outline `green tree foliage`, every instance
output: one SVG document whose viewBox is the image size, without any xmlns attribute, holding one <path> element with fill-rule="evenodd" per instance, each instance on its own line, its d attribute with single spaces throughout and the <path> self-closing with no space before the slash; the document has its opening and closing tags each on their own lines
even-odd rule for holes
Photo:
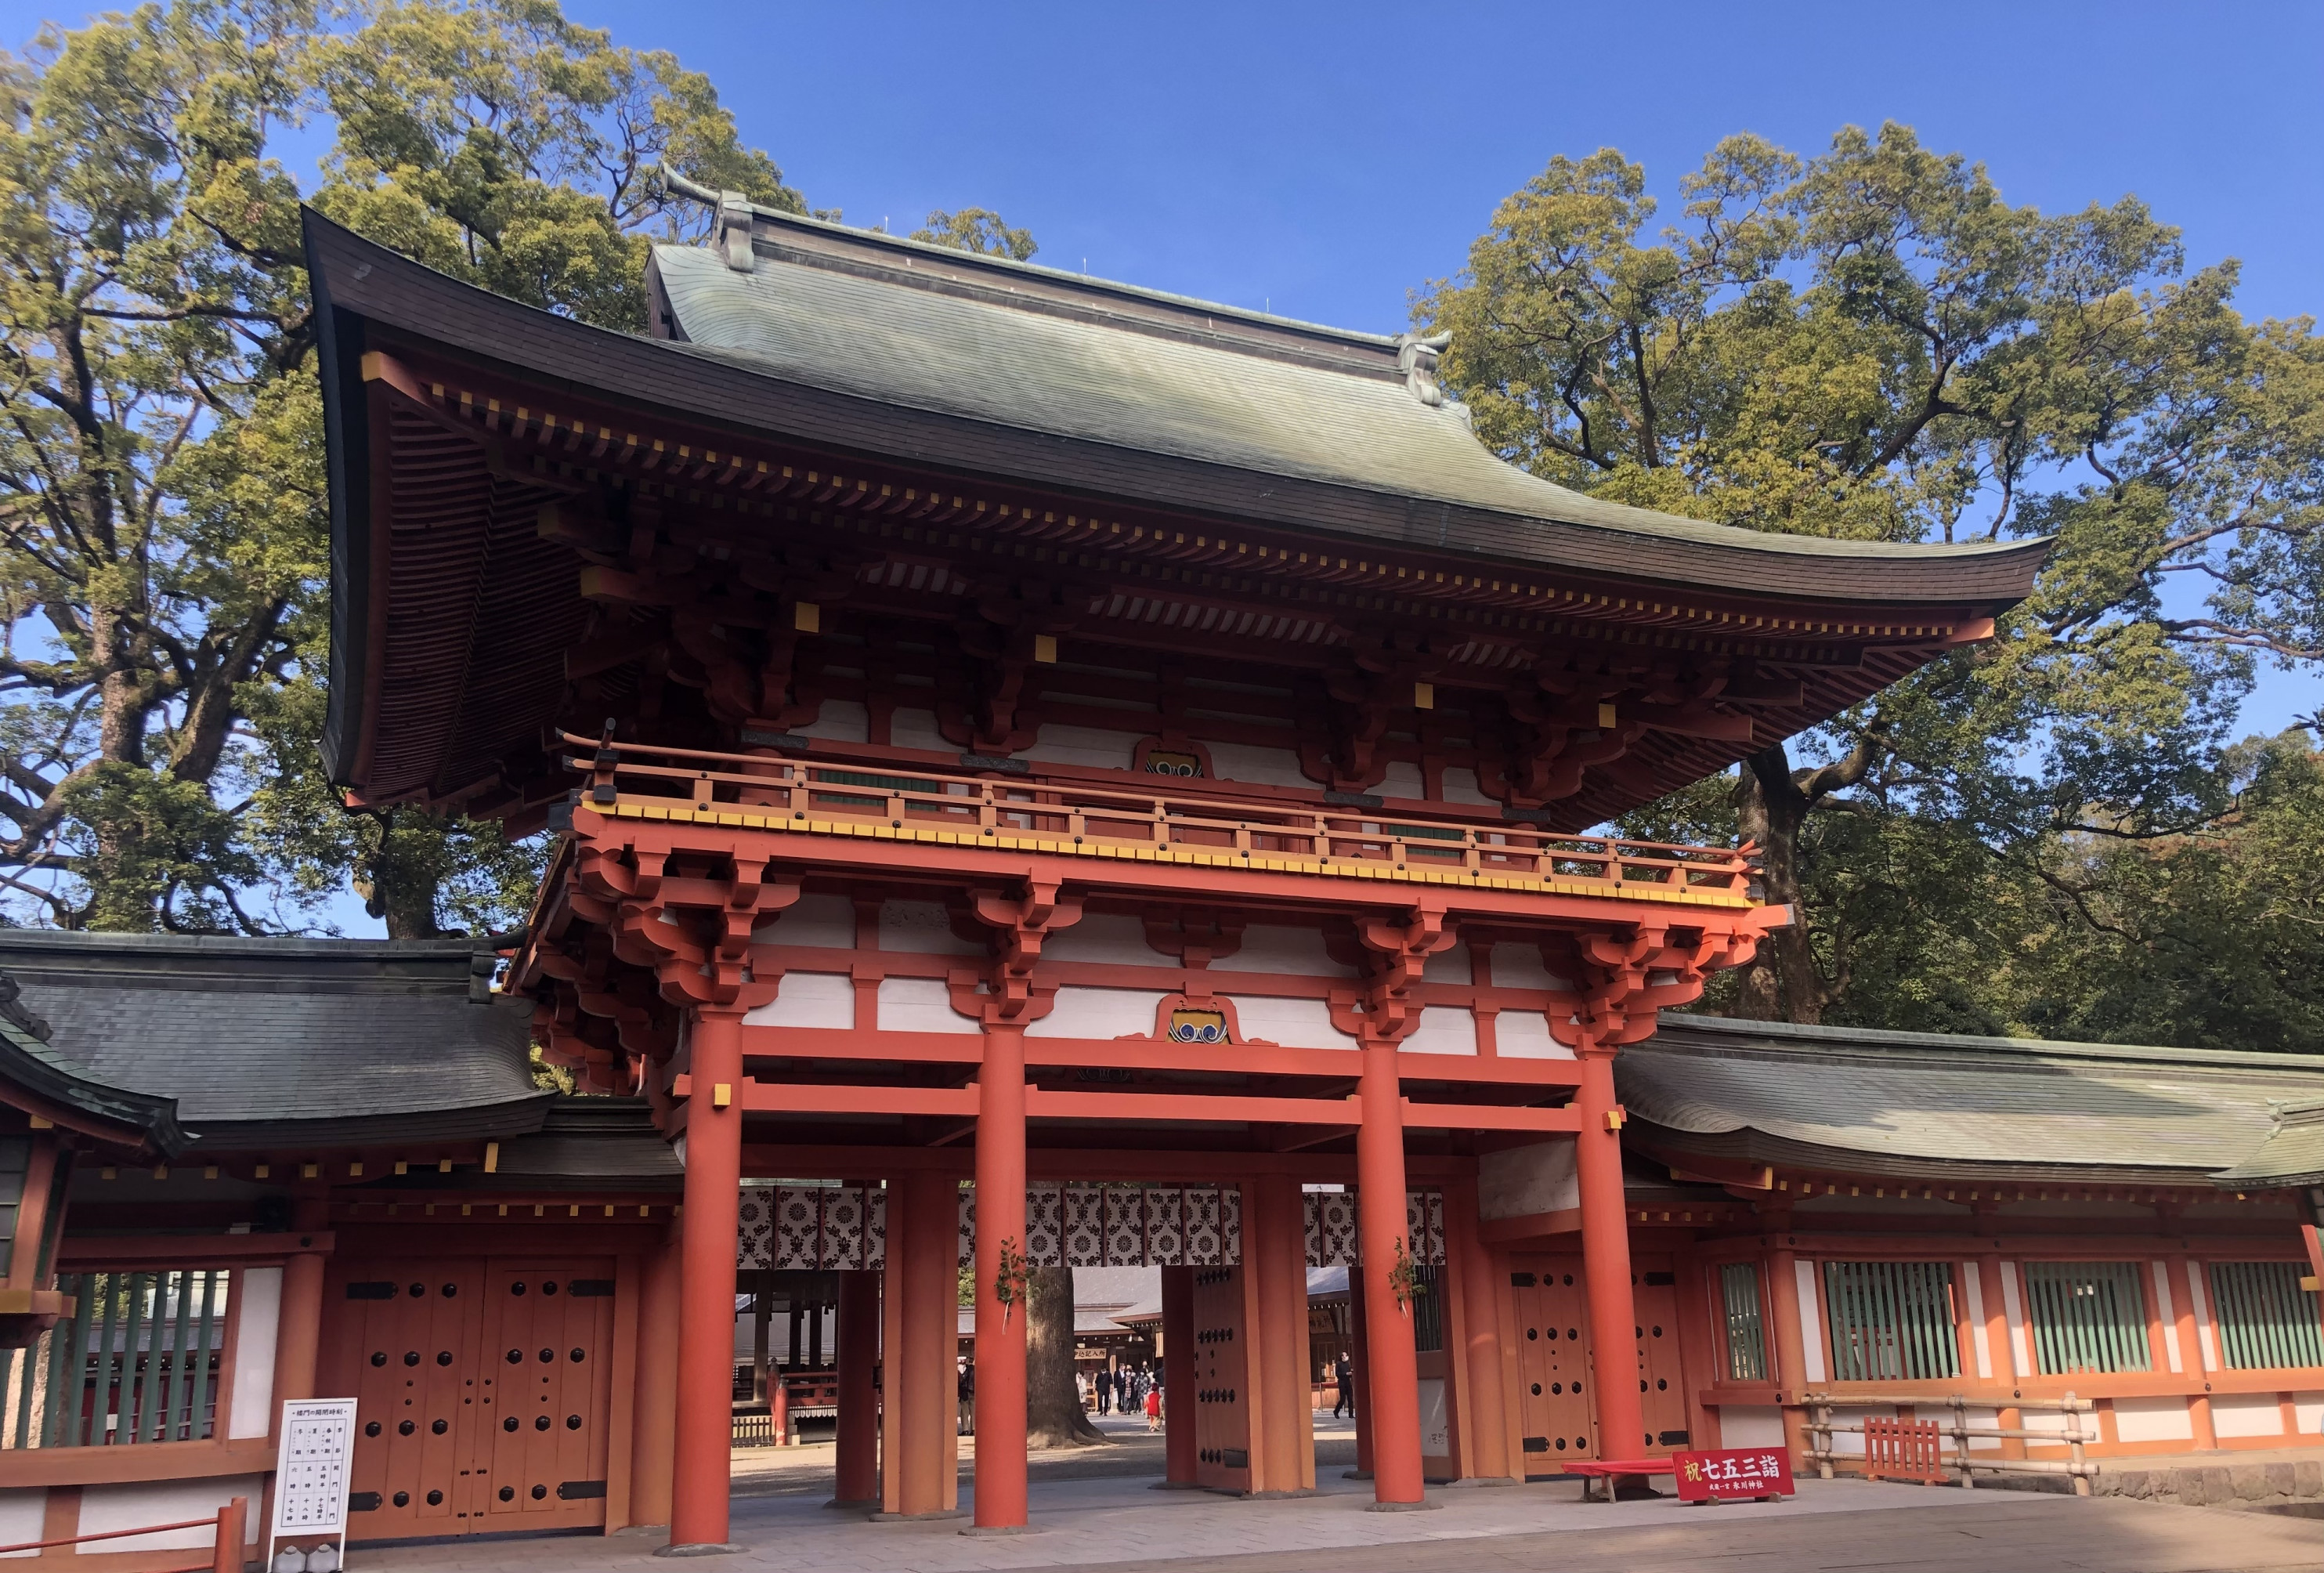
<svg viewBox="0 0 2324 1573">
<path fill-rule="evenodd" d="M 1010 227 L 997 213 L 978 207 L 952 211 L 932 210 L 924 227 L 912 232 L 910 238 L 954 249 L 1022 261 L 1029 260 L 1039 249 L 1029 228 Z"/>
<path fill-rule="evenodd" d="M 552 0 L 363 0 L 325 10 L 308 0 L 171 0 L 40 36 L 25 57 L 0 60 L 0 876 L 16 916 L 74 926 L 258 929 L 282 917 L 246 909 L 248 893 L 271 881 L 292 913 L 335 891 L 349 868 L 393 934 L 503 923 L 522 911 L 533 861 L 486 828 L 401 809 L 347 817 L 319 776 L 314 753 L 324 657 L 327 517 L 312 328 L 297 237 L 300 200 L 447 272 L 539 306 L 615 328 L 640 324 L 644 246 L 693 213 L 664 208 L 653 166 L 782 208 L 802 206 L 766 154 L 742 145 L 706 77 L 567 22 Z M 327 151 L 304 190 L 281 153 L 292 137 Z"/>
<path fill-rule="evenodd" d="M 2242 800 L 2227 734 L 2258 661 L 2318 662 L 2324 473 L 2324 346 L 2310 319 L 2248 324 L 2232 310 L 2233 263 L 2186 272 L 2177 235 L 2133 199 L 2059 216 L 2006 205 L 1982 169 L 1889 125 L 1876 136 L 1844 129 L 1822 155 L 1805 160 L 1753 137 L 1730 138 L 1681 182 L 1682 221 L 1654 235 L 1644 171 L 1610 150 L 1551 165 L 1500 207 L 1461 276 L 1433 286 L 1416 315 L 1453 337 L 1444 368 L 1489 444 L 1544 477 L 1600 495 L 1769 531 L 1902 542 L 2052 535 L 2057 543 L 2034 594 L 1987 643 L 1958 652 L 1812 737 L 1755 755 L 1736 775 L 1648 810 L 1638 825 L 1747 834 L 1765 847 L 1769 899 L 1799 902 L 1803 917 L 1728 987 L 1725 1006 L 1746 1014 L 1986 1026 L 2027 1022 L 1983 983 L 2040 936 L 2093 935 L 2098 892 L 2199 845 Z M 2070 847 L 2123 849 L 2077 860 Z"/>
</svg>

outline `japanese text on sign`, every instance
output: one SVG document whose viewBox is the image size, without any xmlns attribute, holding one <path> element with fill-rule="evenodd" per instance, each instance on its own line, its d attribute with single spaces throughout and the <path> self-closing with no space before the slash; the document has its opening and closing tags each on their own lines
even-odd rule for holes
<svg viewBox="0 0 2324 1573">
<path fill-rule="evenodd" d="M 1788 1456 L 1777 1448 L 1676 1453 L 1672 1457 L 1679 1497 L 1686 1501 L 1750 1499 L 1793 1494 L 1795 1489 Z"/>
<path fill-rule="evenodd" d="M 356 1405 L 355 1399 L 284 1401 L 281 1423 L 273 1535 L 337 1534 L 345 1529 Z"/>
</svg>

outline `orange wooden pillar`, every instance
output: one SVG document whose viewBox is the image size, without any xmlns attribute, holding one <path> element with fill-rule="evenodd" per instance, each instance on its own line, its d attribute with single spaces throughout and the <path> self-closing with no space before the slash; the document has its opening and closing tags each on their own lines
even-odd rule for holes
<svg viewBox="0 0 2324 1573">
<path fill-rule="evenodd" d="M 1198 1444 L 1195 1420 L 1198 1387 L 1194 1355 L 1194 1271 L 1185 1265 L 1161 1267 L 1164 1418 L 1166 1439 L 1166 1485 L 1193 1489 L 1197 1484 Z"/>
<path fill-rule="evenodd" d="M 1766 1325 L 1762 1326 L 1774 1356 L 1775 1380 L 1785 1445 L 1792 1457 L 1795 1472 L 1804 1475 L 1815 1472 L 1816 1465 L 1807 1456 L 1811 1444 L 1803 1397 L 1809 1384 L 1801 1311 L 1796 1255 L 1790 1250 L 1775 1250 L 1766 1257 Z"/>
<path fill-rule="evenodd" d="M 710 1548 L 728 1546 L 734 1308 L 742 1116 L 736 1091 L 743 1078 L 739 1013 L 704 1009 L 697 1013 L 690 1035 L 692 1092 L 686 1113 L 686 1166 L 681 1240 L 680 1316 L 669 1547 Z"/>
<path fill-rule="evenodd" d="M 1287 1176 L 1271 1176 L 1243 1185 L 1243 1263 L 1246 1279 L 1255 1281 L 1258 1312 L 1251 1335 L 1254 1431 L 1252 1436 L 1253 1494 L 1270 1496 L 1313 1492 L 1314 1485 L 1312 1388 L 1309 1369 L 1304 1208 L 1299 1182 Z"/>
<path fill-rule="evenodd" d="M 1576 1100 L 1582 1110 L 1582 1127 L 1577 1136 L 1577 1170 L 1583 1254 L 1595 1368 L 1600 1446 L 1602 1457 L 1619 1460 L 1644 1457 L 1647 1446 L 1636 1374 L 1637 1325 L 1632 1294 L 1627 1208 L 1610 1050 L 1585 1049 L 1581 1059 L 1584 1078 Z"/>
<path fill-rule="evenodd" d="M 298 1249 L 285 1260 L 279 1314 L 272 1390 L 274 1411 L 268 1422 L 270 1435 L 274 1430 L 281 1402 L 315 1398 L 325 1267 L 324 1252 L 313 1244 L 328 1227 L 328 1193 L 318 1189 L 296 1196 L 293 1213 L 293 1237 Z"/>
<path fill-rule="evenodd" d="M 976 1364 L 974 1524 L 980 1530 L 1023 1529 L 1027 1522 L 1027 1448 L 1026 1308 L 1021 1283 L 1016 1285 L 1017 1303 L 1006 1306 L 997 1293 L 1005 1257 L 1020 1258 L 1026 1245 L 1026 1115 L 1022 1027 L 988 1022 L 984 1032 L 975 1143 L 976 1225 L 974 1238 Z"/>
<path fill-rule="evenodd" d="M 837 1319 L 837 1416 L 834 1505 L 872 1506 L 879 1499 L 878 1457 L 879 1414 L 873 1374 L 880 1356 L 881 1309 L 878 1275 L 867 1270 L 845 1270 L 839 1272 Z"/>
<path fill-rule="evenodd" d="M 1361 1291 L 1365 1304 L 1375 1504 L 1378 1509 L 1417 1506 L 1425 1502 L 1419 1427 L 1416 1343 L 1409 1305 L 1398 1300 L 1391 1275 L 1400 1259 L 1409 1261 L 1406 1180 L 1395 1041 L 1366 1036 L 1359 1092 L 1358 1161 Z"/>
<path fill-rule="evenodd" d="M 2216 1450 L 2218 1445 L 2209 1392 L 2212 1364 L 2202 1336 L 2204 1330 L 2194 1296 L 2201 1268 L 2186 1256 L 2169 1258 L 2169 1270 L 2183 1365 L 2187 1374 L 2201 1379 L 2203 1392 L 2190 1396 L 2189 1408 L 2193 1448 L 2200 1451 Z"/>
<path fill-rule="evenodd" d="M 637 1524 L 669 1524 L 671 1511 L 678 1342 L 681 1317 L 681 1241 L 674 1236 L 645 1257 L 641 1296 L 636 1399 L 633 1411 L 631 1520 Z"/>
<path fill-rule="evenodd" d="M 1369 1480 L 1374 1477 L 1370 1398 L 1372 1380 L 1370 1368 L 1368 1328 L 1360 1267 L 1351 1263 L 1349 1268 L 1349 1334 L 1352 1380 L 1356 1462 L 1348 1477 Z"/>
<path fill-rule="evenodd" d="M 1506 1478 L 1512 1475 L 1508 1449 L 1507 1380 L 1503 1366 L 1499 1298 L 1503 1282 L 1491 1254 L 1480 1238 L 1476 1181 L 1465 1178 L 1445 1186 L 1444 1203 L 1450 1272 L 1458 1276 L 1462 1295 L 1461 1338 L 1464 1376 L 1462 1472 L 1465 1477 Z"/>
<path fill-rule="evenodd" d="M 887 1212 L 887 1262 L 883 1300 L 882 1516 L 913 1518 L 949 1515 L 957 1509 L 956 1398 L 958 1189 L 947 1175 L 916 1173 L 890 1183 Z"/>
<path fill-rule="evenodd" d="M 1984 1335 L 1995 1380 L 2002 1389 L 2014 1390 L 2021 1376 L 2016 1368 L 2016 1351 L 2008 1323 L 2005 1282 L 2008 1269 L 1997 1253 L 1978 1257 L 1980 1295 L 1985 1321 Z M 1996 1429 L 2009 1430 L 2023 1429 L 2023 1412 L 2005 1402 L 1997 1407 Z M 2024 1459 L 2027 1454 L 2024 1439 L 2002 1438 L 1999 1451 L 2006 1459 Z"/>
</svg>

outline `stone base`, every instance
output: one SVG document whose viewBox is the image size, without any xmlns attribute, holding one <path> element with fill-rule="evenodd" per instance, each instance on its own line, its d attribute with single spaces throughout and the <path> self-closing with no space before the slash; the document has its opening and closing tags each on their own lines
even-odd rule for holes
<svg viewBox="0 0 2324 1573">
<path fill-rule="evenodd" d="M 670 1544 L 654 1550 L 652 1556 L 667 1558 L 684 1558 L 724 1555 L 739 1553 L 746 1550 L 742 1544 L 730 1542 L 706 1543 Z"/>
<path fill-rule="evenodd" d="M 970 1510 L 956 1508 L 950 1510 L 940 1510 L 919 1513 L 894 1513 L 883 1512 L 874 1512 L 868 1516 L 871 1522 L 904 1522 L 950 1520 L 971 1516 Z"/>
<path fill-rule="evenodd" d="M 1421 1501 L 1413 1503 L 1388 1503 L 1375 1502 L 1366 1505 L 1365 1512 L 1397 1513 L 1438 1510 L 1442 1508 L 1443 1504 L 1425 1499 Z"/>
<path fill-rule="evenodd" d="M 2267 1462 L 2230 1462 L 2117 1467 L 2111 1460 L 2099 1461 L 2099 1473 L 2089 1482 L 2093 1494 L 2218 1508 L 2279 1510 L 2299 1504 L 2324 1501 L 2324 1458 Z M 1975 1487 L 2070 1492 L 2071 1479 L 2061 1476 L 2005 1476 L 1998 1479 L 1980 1474 Z"/>
</svg>

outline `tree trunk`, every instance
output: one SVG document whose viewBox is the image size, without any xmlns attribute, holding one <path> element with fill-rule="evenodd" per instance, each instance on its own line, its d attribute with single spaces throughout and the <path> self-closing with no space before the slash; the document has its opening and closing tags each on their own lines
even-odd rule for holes
<svg viewBox="0 0 2324 1573">
<path fill-rule="evenodd" d="M 1748 757 L 1741 769 L 1736 792 L 1738 831 L 1760 847 L 1763 898 L 1768 904 L 1788 904 L 1792 910 L 1791 924 L 1769 934 L 1742 976 L 1738 1000 L 1738 1013 L 1749 1020 L 1783 1020 L 1803 1024 L 1817 1024 L 1828 998 L 1811 943 L 1800 879 L 1800 837 L 1813 801 L 1794 779 L 1784 747 L 1780 744 Z"/>
<path fill-rule="evenodd" d="M 410 808 L 395 808 L 379 816 L 380 837 L 369 858 L 368 879 L 358 886 L 370 914 L 383 921 L 390 939 L 425 939 L 443 936 L 437 914 L 442 867 L 442 838 L 439 826 L 428 815 Z"/>
<path fill-rule="evenodd" d="M 1074 1321 L 1074 1287 L 1071 1266 L 1031 1269 L 1027 1315 L 1028 1447 L 1053 1448 L 1107 1443 L 1108 1439 L 1091 1423 L 1083 1407 L 1075 1380 Z"/>
</svg>

